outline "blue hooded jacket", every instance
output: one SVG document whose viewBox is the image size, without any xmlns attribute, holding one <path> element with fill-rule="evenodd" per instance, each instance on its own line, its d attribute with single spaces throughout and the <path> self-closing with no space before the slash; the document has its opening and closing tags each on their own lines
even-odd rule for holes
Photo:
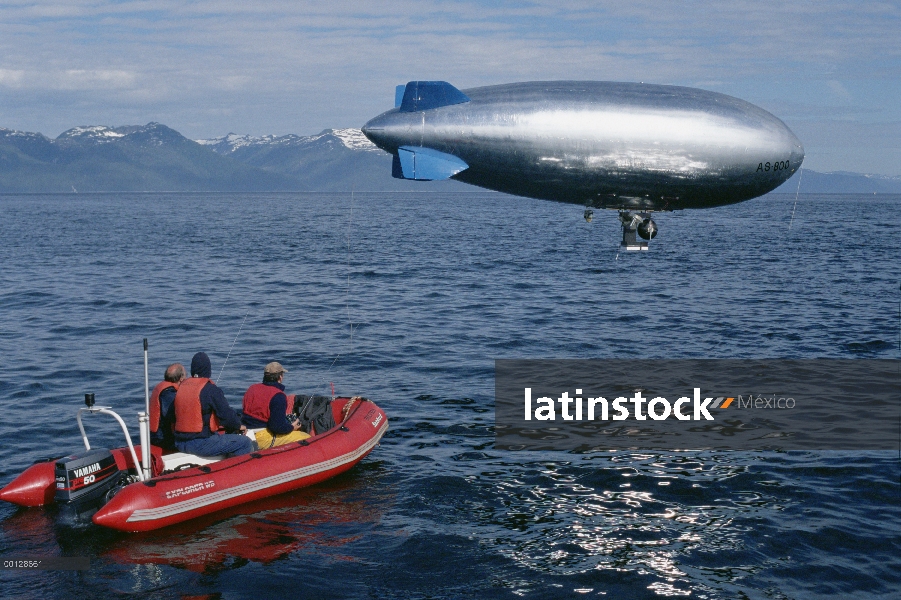
<svg viewBox="0 0 901 600">
<path fill-rule="evenodd" d="M 209 430 L 209 413 L 215 414 L 219 422 L 229 433 L 238 431 L 242 425 L 240 419 L 234 410 L 229 406 L 221 389 L 210 380 L 202 389 L 200 393 L 200 399 L 203 429 L 200 433 L 193 433 L 175 432 L 174 436 L 177 441 L 186 441 L 199 438 L 207 438 L 216 433 Z M 191 377 L 211 378 L 211 361 L 205 352 L 197 352 L 191 360 Z"/>
</svg>

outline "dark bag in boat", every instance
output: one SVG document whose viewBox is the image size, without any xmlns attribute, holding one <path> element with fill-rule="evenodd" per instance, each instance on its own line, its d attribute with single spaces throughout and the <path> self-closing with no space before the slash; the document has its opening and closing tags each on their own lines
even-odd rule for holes
<svg viewBox="0 0 901 600">
<path fill-rule="evenodd" d="M 295 396 L 294 409 L 294 413 L 297 414 L 301 424 L 301 430 L 312 435 L 326 432 L 336 426 L 331 406 L 331 398 L 327 396 L 308 396 L 299 394 Z"/>
</svg>

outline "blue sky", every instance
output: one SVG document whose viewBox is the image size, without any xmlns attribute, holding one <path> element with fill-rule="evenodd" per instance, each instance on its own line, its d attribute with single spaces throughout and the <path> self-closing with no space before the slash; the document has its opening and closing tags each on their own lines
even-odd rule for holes
<svg viewBox="0 0 901 600">
<path fill-rule="evenodd" d="M 157 120 L 195 139 L 234 133 L 309 135 L 331 127 L 356 127 L 393 105 L 394 85 L 416 79 L 444 79 L 461 88 L 517 81 L 563 79 L 638 81 L 693 86 L 730 94 L 757 104 L 783 119 L 806 145 L 806 168 L 901 175 L 901 2 L 796 1 L 792 2 L 677 2 L 540 0 L 535 2 L 349 1 L 280 1 L 170 0 L 33 2 L 0 0 L 0 127 L 40 132 L 52 137 L 73 126 L 142 124 Z"/>
</svg>

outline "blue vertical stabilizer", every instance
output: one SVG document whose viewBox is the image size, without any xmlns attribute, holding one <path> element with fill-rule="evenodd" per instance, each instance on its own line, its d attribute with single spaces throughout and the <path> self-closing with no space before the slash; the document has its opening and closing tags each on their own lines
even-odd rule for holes
<svg viewBox="0 0 901 600">
<path fill-rule="evenodd" d="M 413 112 L 469 102 L 470 98 L 449 83 L 442 81 L 411 81 L 405 87 L 402 99 L 399 106 L 399 112 Z"/>
</svg>

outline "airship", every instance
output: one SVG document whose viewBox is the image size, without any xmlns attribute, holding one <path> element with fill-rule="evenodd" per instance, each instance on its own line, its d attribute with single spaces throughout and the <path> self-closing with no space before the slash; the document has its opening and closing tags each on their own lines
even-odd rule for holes
<svg viewBox="0 0 901 600">
<path fill-rule="evenodd" d="M 368 139 L 393 156 L 392 176 L 412 180 L 455 180 L 513 195 L 584 205 L 584 217 L 590 222 L 594 209 L 618 209 L 623 231 L 623 247 L 629 250 L 647 250 L 647 242 L 659 232 L 651 213 L 722 206 L 758 197 L 778 187 L 800 168 L 805 154 L 801 142 L 780 119 L 761 108 L 731 96 L 695 88 L 639 83 L 588 81 L 559 81 L 512 83 L 460 90 L 445 81 L 412 81 L 396 88 L 395 107 L 368 121 L 361 130 Z"/>
</svg>

